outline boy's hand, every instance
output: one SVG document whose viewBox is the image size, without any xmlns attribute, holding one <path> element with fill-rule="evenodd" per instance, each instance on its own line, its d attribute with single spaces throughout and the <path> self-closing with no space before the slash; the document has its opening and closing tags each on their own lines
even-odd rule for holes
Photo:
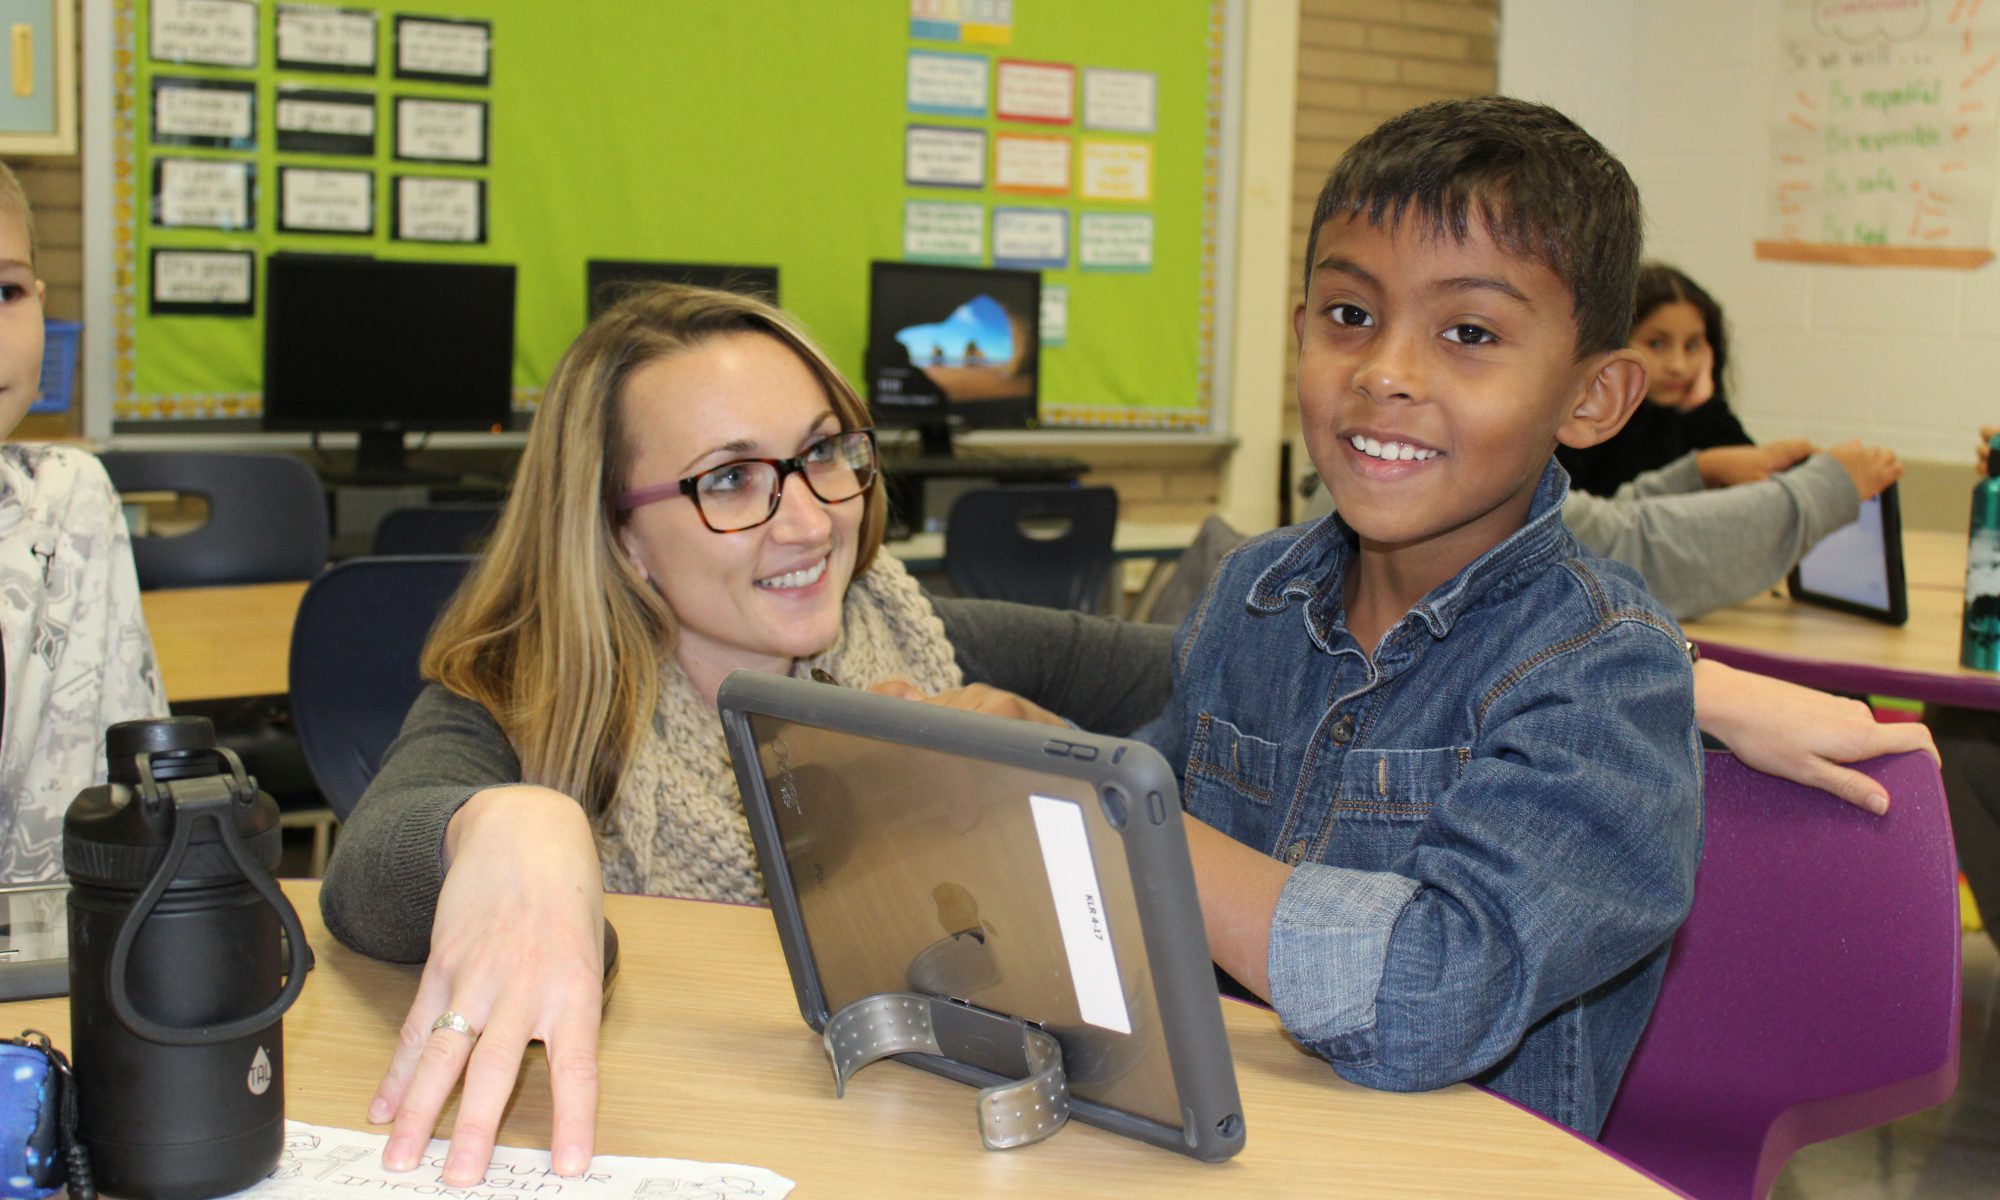
<svg viewBox="0 0 2000 1200">
<path fill-rule="evenodd" d="M 1704 486 L 1714 488 L 1764 480 L 1803 461 L 1815 451 L 1813 445 L 1805 439 L 1790 439 L 1759 445 L 1726 446 L 1697 451 L 1696 465 Z"/>
<path fill-rule="evenodd" d="M 1913 750 L 1927 751 L 1936 761 L 1938 753 L 1928 728 L 1918 723 L 1878 723 L 1867 705 L 1704 659 L 1696 665 L 1696 708 L 1699 727 L 1723 741 L 1742 762 L 1761 772 L 1818 788 L 1878 815 L 1887 812 L 1891 798 L 1876 780 L 1840 764 Z"/>
<path fill-rule="evenodd" d="M 928 695 L 907 678 L 897 677 L 882 682 L 869 689 L 873 692 L 902 699 L 922 701 L 947 707 L 1015 720 L 1024 720 L 1066 727 L 1066 722 L 1054 714 L 1015 694 L 983 684 L 973 684 Z"/>
<path fill-rule="evenodd" d="M 1894 452 L 1884 447 L 1864 446 L 1858 438 L 1828 448 L 1827 452 L 1845 468 L 1863 501 L 1876 497 L 1904 473 L 1904 467 Z"/>
<path fill-rule="evenodd" d="M 2000 425 L 1982 426 L 1979 432 L 1980 441 L 1975 456 L 1979 477 L 1986 478 L 1989 447 L 1993 438 L 2000 435 Z"/>
</svg>

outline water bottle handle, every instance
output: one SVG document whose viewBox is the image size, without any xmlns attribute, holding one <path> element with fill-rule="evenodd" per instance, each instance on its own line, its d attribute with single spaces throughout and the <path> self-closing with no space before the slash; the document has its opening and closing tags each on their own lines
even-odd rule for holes
<svg viewBox="0 0 2000 1200">
<path fill-rule="evenodd" d="M 114 1014 L 135 1035 L 157 1044 L 180 1046 L 213 1045 L 263 1030 L 280 1017 L 297 998 L 310 967 L 310 951 L 296 911 L 266 871 L 252 860 L 233 819 L 232 806 L 256 794 L 249 786 L 237 755 L 227 750 L 218 750 L 232 770 L 229 776 L 182 781 L 181 786 L 196 793 L 185 798 L 174 794 L 174 828 L 166 855 L 120 927 L 109 962 L 109 996 Z M 204 817 L 215 820 L 228 853 L 245 878 L 277 914 L 288 941 L 290 962 L 286 983 L 276 998 L 257 1013 L 215 1026 L 184 1028 L 161 1024 L 137 1011 L 126 984 L 131 949 L 139 930 L 157 906 L 187 855 L 195 820 Z M 140 756 L 141 796 L 150 801 L 170 793 L 155 782 L 146 757 Z M 199 786 L 214 779 L 222 786 Z"/>
</svg>

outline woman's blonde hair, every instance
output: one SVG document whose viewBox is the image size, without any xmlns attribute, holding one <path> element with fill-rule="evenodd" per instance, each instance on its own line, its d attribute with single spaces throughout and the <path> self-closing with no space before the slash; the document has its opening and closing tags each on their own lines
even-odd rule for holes
<svg viewBox="0 0 2000 1200">
<path fill-rule="evenodd" d="M 622 771 L 657 703 L 661 667 L 675 651 L 679 626 L 672 611 L 629 559 L 620 543 L 620 494 L 643 481 L 627 478 L 634 457 L 620 400 L 630 375 L 648 363 L 692 349 L 717 336 L 756 332 L 787 345 L 819 379 L 843 430 L 867 427 L 867 406 L 795 319 L 760 299 L 704 288 L 656 284 L 636 290 L 593 320 L 561 358 L 546 389 L 493 538 L 428 639 L 421 663 L 424 676 L 485 707 L 508 737 L 521 763 L 524 780 L 570 794 L 602 823 L 614 800 Z M 882 541 L 885 499 L 879 477 L 866 493 L 855 576 L 868 569 Z"/>
</svg>

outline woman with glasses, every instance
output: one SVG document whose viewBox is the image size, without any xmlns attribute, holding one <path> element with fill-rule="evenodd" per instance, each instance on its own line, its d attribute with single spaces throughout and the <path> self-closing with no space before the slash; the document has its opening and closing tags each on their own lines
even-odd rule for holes
<svg viewBox="0 0 2000 1200">
<path fill-rule="evenodd" d="M 421 660 L 429 684 L 341 836 L 321 894 L 328 929 L 365 954 L 427 965 L 369 1119 L 394 1124 L 383 1159 L 392 1169 L 413 1166 L 452 1090 L 465 1080 L 444 1181 L 462 1186 L 479 1180 L 528 1040 L 546 1043 L 553 1091 L 552 1150 L 558 1171 L 583 1171 L 593 1139 L 596 1035 L 601 1008 L 603 890 L 759 901 L 763 889 L 713 700 L 722 678 L 738 668 L 804 675 L 817 668 L 856 688 L 897 680 L 1012 716 L 1035 709 L 1016 690 L 1090 728 L 1125 733 L 1153 715 L 1166 688 L 1165 631 L 992 602 L 932 600 L 881 546 L 885 501 L 865 405 L 791 317 L 757 300 L 701 288 L 661 287 L 633 295 L 595 319 L 555 367 L 490 546 L 434 629 Z"/>
</svg>

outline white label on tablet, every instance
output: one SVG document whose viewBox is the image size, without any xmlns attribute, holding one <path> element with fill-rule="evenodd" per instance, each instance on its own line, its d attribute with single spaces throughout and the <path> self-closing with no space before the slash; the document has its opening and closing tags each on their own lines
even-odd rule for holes
<svg viewBox="0 0 2000 1200">
<path fill-rule="evenodd" d="M 1073 802 L 1032 794 L 1030 798 L 1040 845 L 1082 1019 L 1089 1024 L 1126 1034 L 1132 1031 L 1081 808 Z"/>
</svg>

